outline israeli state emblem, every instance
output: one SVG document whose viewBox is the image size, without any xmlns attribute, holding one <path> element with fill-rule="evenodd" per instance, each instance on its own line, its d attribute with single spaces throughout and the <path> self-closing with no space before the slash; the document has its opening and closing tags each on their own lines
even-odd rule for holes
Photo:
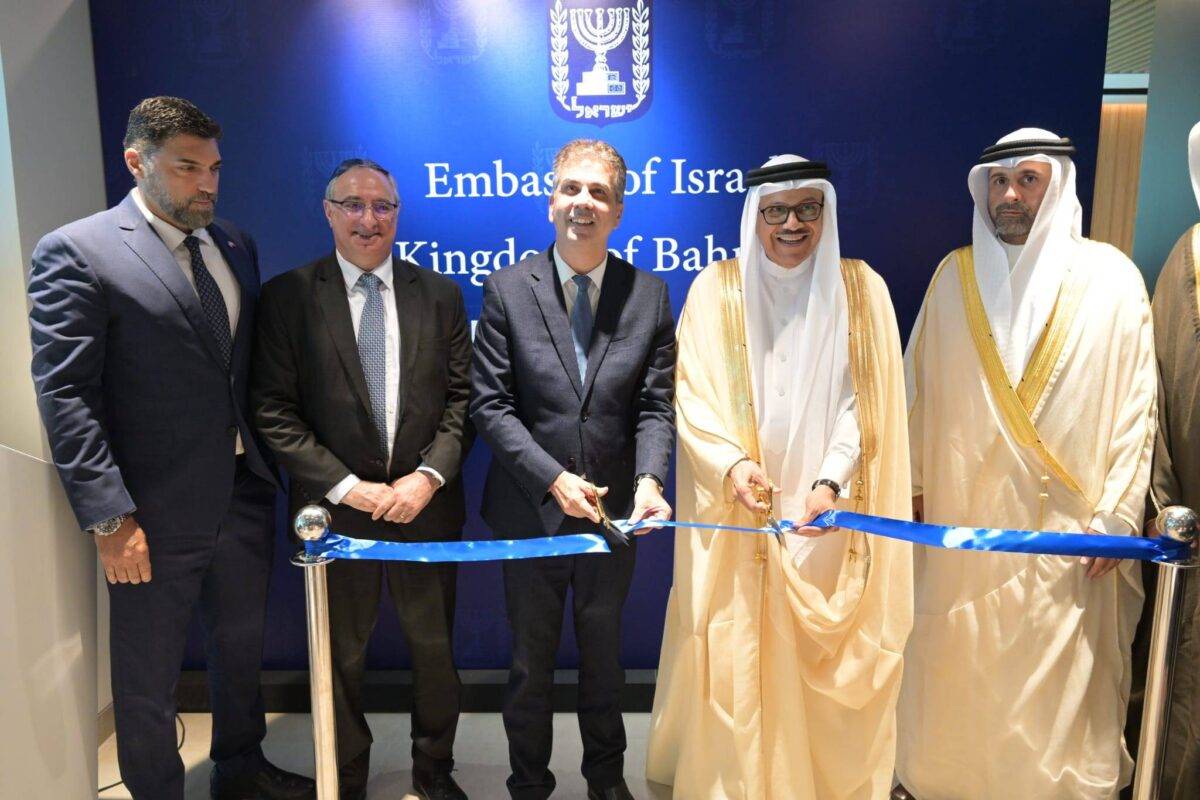
<svg viewBox="0 0 1200 800">
<path fill-rule="evenodd" d="M 648 110 L 651 93 L 651 44 L 650 40 L 651 4 L 648 0 L 637 0 L 633 3 L 616 3 L 599 0 L 554 0 L 549 9 L 550 103 L 559 116 L 571 121 L 588 122 L 599 125 L 636 119 Z"/>
</svg>

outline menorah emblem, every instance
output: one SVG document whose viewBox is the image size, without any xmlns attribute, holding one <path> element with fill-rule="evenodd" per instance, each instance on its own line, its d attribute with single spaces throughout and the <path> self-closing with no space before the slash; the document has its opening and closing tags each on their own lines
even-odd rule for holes
<svg viewBox="0 0 1200 800">
<path fill-rule="evenodd" d="M 651 92 L 651 0 L 548 0 L 549 18 L 550 93 L 555 111 L 565 119 L 602 125 L 610 122 L 631 120 L 647 112 Z"/>
<path fill-rule="evenodd" d="M 600 96 L 623 95 L 626 89 L 618 71 L 608 69 L 607 53 L 621 44 L 627 36 L 631 20 L 631 9 L 627 7 L 602 9 L 571 9 L 569 18 L 572 32 L 577 41 L 594 54 L 594 64 L 592 69 L 582 73 L 580 81 L 576 85 L 576 96 Z"/>
</svg>

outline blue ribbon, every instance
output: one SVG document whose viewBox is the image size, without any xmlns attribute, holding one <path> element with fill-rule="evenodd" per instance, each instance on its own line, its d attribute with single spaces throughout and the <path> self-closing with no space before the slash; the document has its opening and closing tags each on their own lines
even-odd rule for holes
<svg viewBox="0 0 1200 800">
<path fill-rule="evenodd" d="M 1081 557 L 1101 557 L 1159 562 L 1187 559 L 1191 554 L 1190 544 L 1163 537 L 1146 538 L 1134 536 L 1049 532 L 1009 529 L 974 528 L 923 523 L 862 514 L 835 509 L 819 515 L 808 526 L 823 529 L 841 527 L 912 543 L 947 549 Z M 789 520 L 780 521 L 778 530 L 770 527 L 756 528 L 671 521 L 648 520 L 632 523 L 621 521 L 615 523 L 624 533 L 652 527 L 689 528 L 763 534 L 778 534 L 799 526 Z"/>
<path fill-rule="evenodd" d="M 433 563 L 491 561 L 602 553 L 611 552 L 603 537 L 597 534 L 578 534 L 515 540 L 476 540 L 425 542 L 395 542 L 358 539 L 329 533 L 320 540 L 305 542 L 306 556 L 358 560 L 382 560 Z"/>
<path fill-rule="evenodd" d="M 948 549 L 1062 556 L 1131 559 L 1156 562 L 1180 560 L 1190 557 L 1190 545 L 1166 538 L 961 527 L 906 521 L 833 509 L 818 516 L 809 526 L 822 529 L 840 527 L 923 545 Z M 352 538 L 330 533 L 317 542 L 305 542 L 306 555 L 313 557 L 406 561 L 431 563 L 470 562 L 609 553 L 609 546 L 600 534 L 579 534 L 512 540 L 473 540 L 434 542 L 384 542 Z M 625 534 L 656 527 L 679 528 L 778 535 L 798 526 L 784 519 L 777 528 L 756 528 L 666 520 L 616 521 L 612 525 Z"/>
</svg>

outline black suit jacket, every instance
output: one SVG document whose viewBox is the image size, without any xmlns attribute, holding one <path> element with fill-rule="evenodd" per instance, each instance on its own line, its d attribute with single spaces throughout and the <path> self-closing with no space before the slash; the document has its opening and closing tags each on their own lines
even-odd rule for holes
<svg viewBox="0 0 1200 800">
<path fill-rule="evenodd" d="M 465 515 L 460 469 L 474 437 L 466 417 L 469 388 L 470 337 L 461 290 L 453 280 L 393 257 L 395 297 L 401 339 L 400 392 L 397 427 L 390 464 L 381 450 L 370 414 L 370 396 L 358 352 L 345 283 L 334 253 L 268 281 L 262 289 L 251 396 L 256 426 L 291 478 L 290 505 L 293 513 L 304 504 L 319 503 L 331 510 L 333 531 L 346 535 L 393 540 L 437 540 L 455 536 L 463 526 Z M 420 515 L 406 525 L 372 520 L 369 515 L 345 504 L 331 505 L 323 496 L 351 472 L 363 480 L 388 483 L 413 471 L 423 463 L 438 471 L 446 481 Z"/>
<path fill-rule="evenodd" d="M 580 382 L 567 310 L 550 249 L 489 276 L 484 285 L 483 311 L 477 327 L 471 377 L 471 419 L 493 454 L 484 490 L 482 515 L 492 528 L 510 536 L 535 536 L 594 530 L 592 522 L 566 517 L 548 491 L 552 482 L 563 469 L 583 475 L 596 484 L 609 487 L 605 505 L 614 517 L 626 517 L 632 510 L 634 476 L 648 472 L 665 484 L 674 437 L 673 385 L 675 358 L 674 326 L 666 283 L 609 254 L 589 348 L 585 383 Z"/>
<path fill-rule="evenodd" d="M 81 528 L 136 509 L 135 517 L 151 539 L 213 531 L 229 509 L 235 472 L 235 438 L 240 431 L 249 468 L 265 480 L 278 483 L 274 468 L 251 428 L 247 386 L 259 280 L 257 252 L 253 240 L 230 222 L 217 220 L 207 228 L 240 286 L 241 298 L 230 368 L 227 372 L 195 292 L 174 258 L 130 196 L 116 207 L 67 225 L 45 236 L 34 250 L 29 285 L 33 353 L 32 372 L 55 463 Z"/>
</svg>

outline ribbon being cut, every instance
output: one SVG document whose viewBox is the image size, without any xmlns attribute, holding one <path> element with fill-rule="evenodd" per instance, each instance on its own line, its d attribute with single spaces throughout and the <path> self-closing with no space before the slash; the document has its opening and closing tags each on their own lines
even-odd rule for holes
<svg viewBox="0 0 1200 800">
<path fill-rule="evenodd" d="M 907 521 L 837 510 L 822 513 L 810 525 L 816 528 L 845 528 L 917 544 L 949 549 L 1063 556 L 1132 559 L 1156 562 L 1183 560 L 1190 556 L 1191 544 L 1166 537 L 1147 537 L 960 527 Z M 756 528 L 657 520 L 633 522 L 626 520 L 605 521 L 609 537 L 598 534 L 579 534 L 516 540 L 474 540 L 435 542 L 384 542 L 351 538 L 328 532 L 320 539 L 305 542 L 305 554 L 310 558 L 394 560 L 431 563 L 448 562 L 469 562 L 550 557 L 611 552 L 608 539 L 620 542 L 639 530 L 656 527 L 720 531 L 732 533 L 782 535 L 797 526 L 785 519 L 774 526 Z"/>
</svg>

